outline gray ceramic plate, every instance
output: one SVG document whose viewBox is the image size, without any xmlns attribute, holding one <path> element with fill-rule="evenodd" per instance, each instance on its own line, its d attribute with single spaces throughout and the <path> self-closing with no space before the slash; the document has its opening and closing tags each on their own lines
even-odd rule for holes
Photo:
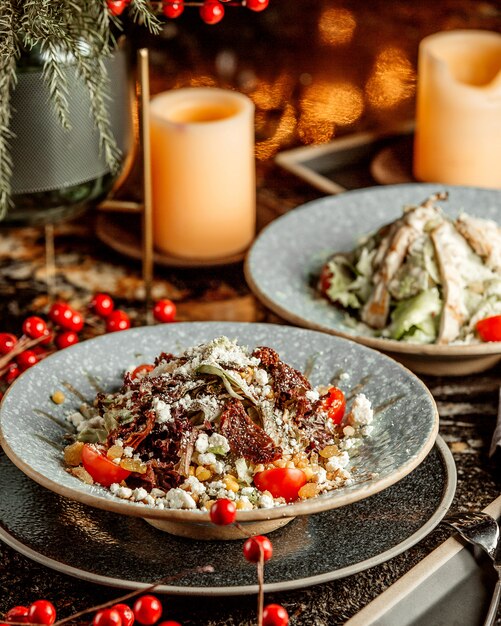
<svg viewBox="0 0 501 626">
<path fill-rule="evenodd" d="M 432 374 L 466 374 L 485 369 L 501 358 L 501 343 L 443 346 L 413 344 L 364 336 L 346 324 L 344 313 L 317 295 L 311 284 L 312 277 L 318 274 L 325 260 L 335 251 L 351 251 L 360 237 L 401 216 L 404 205 L 418 203 L 437 191 L 449 190 L 449 201 L 441 204 L 445 211 L 455 216 L 462 210 L 477 216 L 492 219 L 501 224 L 501 191 L 459 187 L 446 187 L 436 184 L 404 184 L 352 191 L 314 201 L 287 213 L 270 224 L 257 238 L 246 259 L 246 278 L 251 288 L 264 304 L 285 319 L 295 324 L 347 337 L 388 353 L 416 371 Z"/>
<path fill-rule="evenodd" d="M 238 513 L 238 519 L 243 522 L 289 518 L 342 506 L 370 496 L 403 478 L 423 460 L 433 445 L 438 431 L 438 415 L 433 398 L 421 381 L 394 361 L 377 352 L 345 339 L 293 327 L 258 324 L 208 322 L 204 323 L 182 323 L 139 328 L 103 336 L 55 353 L 24 373 L 7 392 L 0 407 L 1 443 L 6 453 L 19 468 L 40 484 L 62 495 L 90 505 L 125 514 L 155 519 L 199 523 L 208 519 L 208 514 L 197 511 L 161 510 L 117 498 L 101 486 L 85 484 L 65 471 L 59 446 L 66 431 L 64 415 L 79 405 L 80 398 L 93 399 L 97 386 L 108 390 L 117 389 L 125 369 L 132 365 L 152 361 L 161 351 L 175 352 L 222 335 L 238 339 L 241 344 L 250 346 L 267 345 L 276 349 L 285 361 L 302 370 L 313 360 L 314 365 L 310 378 L 314 384 L 327 383 L 341 370 L 349 374 L 349 379 L 343 386 L 348 395 L 354 389 L 363 391 L 371 401 L 377 413 L 373 434 L 364 440 L 353 460 L 356 470 L 356 482 L 351 486 L 295 504 Z M 69 397 L 65 403 L 56 406 L 51 400 L 51 396 L 56 389 L 64 389 Z"/>
<path fill-rule="evenodd" d="M 195 567 L 211 564 L 215 571 L 209 574 L 191 574 L 155 590 L 164 593 L 188 595 L 235 595 L 257 593 L 255 568 L 246 563 L 241 554 L 242 542 L 214 542 L 189 541 L 160 532 L 139 519 L 90 508 L 47 491 L 24 475 L 0 452 L 0 539 L 26 556 L 51 568 L 92 582 L 124 588 L 139 588 L 162 578 L 168 573 L 177 574 Z M 360 502 L 307 517 L 300 517 L 271 535 L 274 548 L 273 558 L 266 565 L 265 592 L 300 588 L 342 578 L 367 569 L 394 557 L 423 539 L 440 521 L 447 512 L 455 492 L 456 472 L 451 452 L 440 437 L 430 454 L 410 475 L 384 491 Z"/>
</svg>

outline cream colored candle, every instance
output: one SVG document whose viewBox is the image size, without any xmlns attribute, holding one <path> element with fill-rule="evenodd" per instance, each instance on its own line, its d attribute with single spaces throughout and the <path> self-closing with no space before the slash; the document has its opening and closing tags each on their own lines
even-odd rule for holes
<svg viewBox="0 0 501 626">
<path fill-rule="evenodd" d="M 419 50 L 416 125 L 414 149 L 414 176 L 423 181 L 501 188 L 501 35 L 493 32 L 474 30 L 462 30 L 436 33 L 422 40 Z"/>
<path fill-rule="evenodd" d="M 254 104 L 245 96 L 237 92 L 212 88 L 187 88 L 170 91 L 154 97 L 151 102 L 150 115 L 152 169 L 154 245 L 158 250 L 184 258 L 208 260 L 230 256 L 246 249 L 252 241 L 255 229 Z"/>
</svg>

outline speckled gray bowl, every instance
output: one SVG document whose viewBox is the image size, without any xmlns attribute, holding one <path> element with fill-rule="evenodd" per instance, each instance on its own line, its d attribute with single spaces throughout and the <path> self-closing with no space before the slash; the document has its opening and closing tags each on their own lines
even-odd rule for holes
<svg viewBox="0 0 501 626">
<path fill-rule="evenodd" d="M 325 260 L 334 252 L 347 252 L 353 249 L 359 238 L 400 217 L 404 206 L 419 203 L 435 192 L 448 190 L 450 199 L 441 205 L 446 213 L 456 216 L 462 211 L 501 223 L 501 191 L 429 184 L 404 184 L 358 190 L 316 200 L 289 212 L 271 223 L 258 237 L 247 256 L 245 269 L 247 281 L 252 290 L 263 303 L 283 318 L 298 325 L 353 339 L 358 342 L 385 352 L 414 371 L 429 374 L 463 375 L 485 370 L 501 360 L 501 342 L 469 345 L 423 345 L 365 336 L 347 324 L 344 312 L 319 296 L 311 286 L 312 277 L 317 276 Z"/>
<path fill-rule="evenodd" d="M 438 431 L 438 415 L 433 398 L 421 381 L 396 362 L 377 352 L 341 338 L 298 328 L 261 324 L 209 322 L 205 323 L 182 323 L 139 328 L 103 336 L 77 345 L 54 354 L 24 373 L 7 392 L 0 406 L 0 441 L 6 453 L 19 468 L 37 482 L 61 495 L 102 509 L 145 518 L 169 532 L 200 538 L 215 538 L 207 514 L 199 511 L 162 510 L 117 498 L 100 485 L 87 485 L 65 471 L 62 459 L 61 443 L 64 433 L 71 429 L 63 417 L 78 405 L 82 398 L 93 399 L 97 388 L 112 390 L 119 386 L 125 369 L 132 365 L 150 361 L 162 351 L 175 352 L 222 335 L 238 339 L 239 343 L 251 347 L 266 345 L 275 348 L 286 362 L 304 371 L 308 363 L 314 363 L 310 377 L 313 384 L 327 383 L 343 370 L 350 377 L 341 384 L 348 396 L 352 390 L 363 390 L 376 409 L 376 424 L 372 435 L 364 440 L 352 462 L 355 467 L 356 484 L 309 500 L 273 508 L 238 512 L 238 521 L 250 525 L 250 532 L 263 532 L 262 526 L 272 522 L 268 531 L 295 517 L 343 506 L 375 494 L 403 478 L 424 459 L 433 445 Z M 55 405 L 50 399 L 56 389 L 63 390 L 67 397 L 63 404 Z M 219 534 L 216 538 L 232 538 Z"/>
</svg>

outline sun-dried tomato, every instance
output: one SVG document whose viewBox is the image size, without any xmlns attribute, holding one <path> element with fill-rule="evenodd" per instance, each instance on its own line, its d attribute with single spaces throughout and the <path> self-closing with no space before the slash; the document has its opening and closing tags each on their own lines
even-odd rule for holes
<svg viewBox="0 0 501 626">
<path fill-rule="evenodd" d="M 227 403 L 221 416 L 220 425 L 220 432 L 227 438 L 231 449 L 234 454 L 254 463 L 268 463 L 279 459 L 282 455 L 282 451 L 262 428 L 253 422 L 247 414 L 241 401 L 237 399 L 231 399 Z"/>
</svg>

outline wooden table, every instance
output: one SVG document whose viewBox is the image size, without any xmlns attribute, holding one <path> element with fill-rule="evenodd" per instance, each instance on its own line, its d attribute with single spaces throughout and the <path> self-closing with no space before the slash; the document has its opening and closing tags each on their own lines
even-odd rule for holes
<svg viewBox="0 0 501 626">
<path fill-rule="evenodd" d="M 399 49 L 408 58 L 408 93 L 393 107 L 371 105 L 352 123 L 336 125 L 336 134 L 386 125 L 389 120 L 406 120 L 412 115 L 417 43 L 421 37 L 440 28 L 471 27 L 498 29 L 501 19 L 496 3 L 467 1 L 422 2 L 418 10 L 411 1 L 388 3 L 381 0 L 362 6 L 354 1 L 294 3 L 275 0 L 275 4 L 260 21 L 256 16 L 231 17 L 215 39 L 191 17 L 174 32 L 169 26 L 163 39 L 152 42 L 153 93 L 175 84 L 206 83 L 245 87 L 257 101 L 258 205 L 259 229 L 281 214 L 306 201 L 320 197 L 321 193 L 278 168 L 273 162 L 275 151 L 319 138 L 300 120 L 309 85 L 321 81 L 323 76 L 332 81 L 350 80 L 360 90 L 374 69 L 379 49 Z M 500 368 L 479 375 L 455 379 L 424 378 L 440 407 L 440 432 L 454 454 L 458 472 L 458 487 L 452 511 L 480 510 L 500 494 L 500 473 L 488 460 L 487 453 L 496 417 Z M 106 248 L 95 236 L 95 214 L 56 227 L 57 294 L 84 310 L 92 292 L 106 290 L 130 313 L 135 325 L 144 321 L 140 264 Z M 404 553 L 369 571 L 316 587 L 269 596 L 266 601 L 279 601 L 289 610 L 294 625 L 340 625 L 424 557 L 451 533 L 441 524 L 429 536 Z M 241 263 L 230 267 L 194 269 L 155 268 L 154 297 L 169 297 L 178 303 L 178 320 L 232 320 L 282 322 L 258 303 L 245 284 Z M 47 305 L 43 240 L 40 229 L 28 228 L 0 231 L 0 330 L 19 333 L 22 319 L 30 312 L 43 311 Z M 0 613 L 17 604 L 28 604 L 38 598 L 51 599 L 62 616 L 118 595 L 115 590 L 83 582 L 51 571 L 0 543 Z M 187 625 L 214 625 L 255 624 L 255 601 L 253 597 L 196 601 L 180 598 L 164 598 L 170 617 Z M 353 15 L 358 33 L 351 43 L 325 44 L 312 39 L 312 31 L 324 18 L 328 8 L 339 21 Z M 239 75 L 215 74 L 214 65 L 226 50 L 237 51 L 236 61 L 245 71 Z M 288 133 L 283 116 L 286 111 L 296 120 Z M 306 40 L 311 48 L 309 57 L 303 54 Z M 321 123 L 314 132 L 323 133 Z M 278 83 L 283 91 L 272 90 Z"/>
</svg>

